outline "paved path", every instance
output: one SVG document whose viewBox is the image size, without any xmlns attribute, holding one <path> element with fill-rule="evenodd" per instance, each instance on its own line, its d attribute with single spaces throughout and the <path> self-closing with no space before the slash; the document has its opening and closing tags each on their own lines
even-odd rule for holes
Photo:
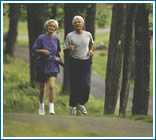
<svg viewBox="0 0 156 140">
<path fill-rule="evenodd" d="M 61 115 L 63 116 L 58 115 L 50 116 L 51 115 L 39 116 L 38 114 L 18 113 L 5 113 L 4 116 L 5 120 L 4 121 L 4 136 L 18 136 L 23 137 L 34 136 L 38 136 L 47 137 L 45 136 L 54 137 L 62 137 L 66 136 L 70 137 L 73 136 L 98 137 L 148 137 L 152 137 L 152 123 L 148 123 L 141 121 L 137 121 L 133 120 L 114 117 L 106 116 L 97 117 L 93 116 L 75 116 Z"/>
</svg>

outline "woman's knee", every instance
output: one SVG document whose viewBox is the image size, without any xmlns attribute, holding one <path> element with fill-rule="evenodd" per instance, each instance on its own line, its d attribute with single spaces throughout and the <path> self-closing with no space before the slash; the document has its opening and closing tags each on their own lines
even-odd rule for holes
<svg viewBox="0 0 156 140">
<path fill-rule="evenodd" d="M 48 85 L 50 90 L 53 90 L 55 87 L 56 78 L 54 77 L 50 77 L 48 81 Z"/>
</svg>

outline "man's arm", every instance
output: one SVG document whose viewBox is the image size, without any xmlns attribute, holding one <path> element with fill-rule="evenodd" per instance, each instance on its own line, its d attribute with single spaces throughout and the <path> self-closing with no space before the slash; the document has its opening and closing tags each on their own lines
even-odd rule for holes
<svg viewBox="0 0 156 140">
<path fill-rule="evenodd" d="M 93 42 L 90 41 L 89 44 L 89 55 L 92 56 L 93 56 L 95 52 L 95 48 Z"/>
</svg>

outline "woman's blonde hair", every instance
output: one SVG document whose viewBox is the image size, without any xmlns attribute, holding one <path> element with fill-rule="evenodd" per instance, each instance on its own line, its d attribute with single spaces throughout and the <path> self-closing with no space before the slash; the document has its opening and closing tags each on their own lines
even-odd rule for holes
<svg viewBox="0 0 156 140">
<path fill-rule="evenodd" d="M 54 19 L 50 19 L 46 21 L 45 20 L 44 27 L 44 28 L 47 32 L 47 27 L 50 22 L 53 22 L 55 25 L 57 30 L 58 28 L 59 24 L 58 26 L 58 21 Z"/>
</svg>

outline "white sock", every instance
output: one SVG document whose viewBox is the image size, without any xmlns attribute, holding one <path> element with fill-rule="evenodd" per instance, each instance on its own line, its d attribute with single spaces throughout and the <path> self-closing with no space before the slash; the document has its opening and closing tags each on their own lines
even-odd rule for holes
<svg viewBox="0 0 156 140">
<path fill-rule="evenodd" d="M 44 103 L 40 103 L 39 106 L 39 115 L 44 115 L 45 113 L 44 107 Z"/>
<path fill-rule="evenodd" d="M 44 110 L 44 103 L 40 103 L 39 107 Z"/>
<path fill-rule="evenodd" d="M 54 107 L 54 103 L 52 102 L 50 103 L 49 104 L 49 113 L 51 114 L 55 114 Z"/>
</svg>

